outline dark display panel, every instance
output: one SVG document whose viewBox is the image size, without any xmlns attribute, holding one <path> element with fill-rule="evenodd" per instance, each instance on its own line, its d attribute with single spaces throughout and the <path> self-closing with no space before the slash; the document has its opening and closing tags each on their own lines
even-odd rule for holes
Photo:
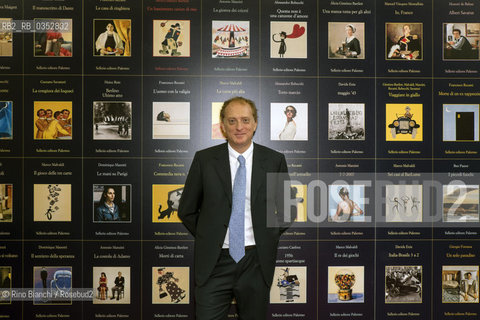
<svg viewBox="0 0 480 320">
<path fill-rule="evenodd" d="M 479 175 L 480 124 L 479 83 L 480 61 L 480 3 L 476 1 L 395 1 L 159 0 L 45 0 L 4 0 L 0 5 L 0 240 L 0 316 L 9 319 L 54 318 L 87 319 L 114 318 L 145 319 L 194 318 L 194 239 L 178 218 L 178 205 L 193 157 L 198 150 L 225 142 L 218 115 L 223 102 L 233 96 L 244 96 L 256 102 L 258 110 L 258 127 L 253 141 L 285 154 L 297 199 L 297 219 L 280 240 L 267 319 L 477 319 L 479 300 L 480 190 Z M 90 297 L 54 300 L 51 294 L 88 290 Z M 228 317 L 238 317 L 233 304 Z"/>
</svg>

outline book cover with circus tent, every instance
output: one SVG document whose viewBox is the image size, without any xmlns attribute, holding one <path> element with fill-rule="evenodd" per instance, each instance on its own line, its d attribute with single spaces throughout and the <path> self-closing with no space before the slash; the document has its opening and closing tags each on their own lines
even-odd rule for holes
<svg viewBox="0 0 480 320">
<path fill-rule="evenodd" d="M 249 21 L 212 21 L 212 58 L 250 58 L 250 37 L 249 30 L 250 32 Z"/>
</svg>

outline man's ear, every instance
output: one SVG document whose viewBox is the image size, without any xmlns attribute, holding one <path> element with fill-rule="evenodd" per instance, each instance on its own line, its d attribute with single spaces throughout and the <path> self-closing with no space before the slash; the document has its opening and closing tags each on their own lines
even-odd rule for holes
<svg viewBox="0 0 480 320">
<path fill-rule="evenodd" d="M 225 126 L 222 120 L 220 120 L 220 128 L 223 136 L 226 138 L 226 133 Z"/>
</svg>

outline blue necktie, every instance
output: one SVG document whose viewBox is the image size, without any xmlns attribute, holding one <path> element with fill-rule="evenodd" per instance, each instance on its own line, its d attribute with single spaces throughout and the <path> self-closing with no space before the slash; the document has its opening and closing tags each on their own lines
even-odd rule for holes
<svg viewBox="0 0 480 320">
<path fill-rule="evenodd" d="M 245 238 L 244 234 L 245 214 L 246 177 L 245 158 L 241 155 L 237 158 L 240 164 L 237 170 L 234 181 L 232 200 L 232 209 L 229 224 L 229 252 L 231 256 L 237 263 L 242 259 L 245 254 Z"/>
</svg>

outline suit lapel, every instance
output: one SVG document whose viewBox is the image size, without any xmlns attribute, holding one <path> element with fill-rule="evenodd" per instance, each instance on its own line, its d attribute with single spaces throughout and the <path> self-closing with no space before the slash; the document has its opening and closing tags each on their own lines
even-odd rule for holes
<svg viewBox="0 0 480 320">
<path fill-rule="evenodd" d="M 227 198 L 231 205 L 232 202 L 232 188 L 231 177 L 229 157 L 227 143 L 225 143 L 220 151 L 214 155 L 216 163 L 215 168 L 221 182 Z"/>
<path fill-rule="evenodd" d="M 256 198 L 259 189 L 265 181 L 266 178 L 265 173 L 264 163 L 265 159 L 264 160 L 264 155 L 258 145 L 255 145 L 253 151 L 252 173 L 251 186 L 251 206 L 253 209 Z"/>
</svg>

